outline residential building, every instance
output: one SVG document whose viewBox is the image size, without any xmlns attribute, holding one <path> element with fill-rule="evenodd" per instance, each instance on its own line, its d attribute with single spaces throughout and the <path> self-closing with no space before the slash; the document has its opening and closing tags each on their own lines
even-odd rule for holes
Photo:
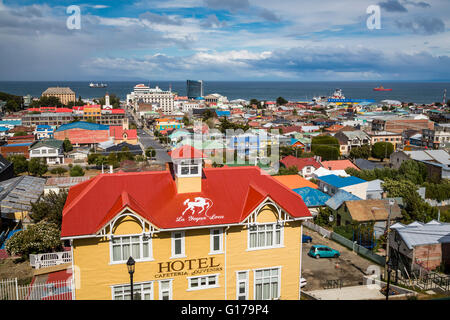
<svg viewBox="0 0 450 320">
<path fill-rule="evenodd" d="M 187 84 L 187 91 L 186 89 L 188 99 L 194 99 L 199 97 L 203 97 L 204 94 L 203 89 L 203 81 L 201 80 L 187 80 L 186 86 Z"/>
<path fill-rule="evenodd" d="M 121 142 L 121 143 L 113 145 L 109 147 L 105 148 L 105 150 L 101 153 L 106 156 L 112 153 L 122 152 L 124 148 L 129 150 L 127 151 L 131 153 L 131 154 L 136 155 L 143 155 L 144 152 L 139 144 L 130 144 L 126 142 Z"/>
<path fill-rule="evenodd" d="M 69 188 L 76 185 L 86 181 L 90 179 L 92 177 L 87 176 L 84 176 L 80 177 L 52 177 L 47 179 L 44 186 L 44 195 L 48 195 L 51 191 L 57 194 L 62 191 L 69 191 Z"/>
<path fill-rule="evenodd" d="M 440 124 L 436 123 L 433 130 L 429 129 L 422 129 L 422 146 L 425 146 L 429 148 L 436 149 L 442 148 L 446 143 L 450 143 L 450 124 L 444 123 Z"/>
<path fill-rule="evenodd" d="M 38 114 L 28 113 L 23 116 L 22 121 L 24 125 L 29 126 L 47 125 L 52 126 L 58 126 L 72 122 L 75 118 L 72 113 L 44 113 Z"/>
<path fill-rule="evenodd" d="M 379 168 L 379 169 L 383 168 L 383 165 L 378 163 L 374 162 L 364 159 L 356 159 L 355 158 L 354 163 L 360 170 L 374 170 L 375 168 Z"/>
<path fill-rule="evenodd" d="M 294 189 L 304 188 L 307 187 L 315 189 L 319 188 L 318 187 L 317 185 L 304 178 L 297 174 L 295 175 L 289 175 L 273 176 L 273 178 L 284 185 L 288 188 L 293 190 Z"/>
<path fill-rule="evenodd" d="M 423 119 L 407 118 L 409 119 L 395 118 L 389 118 L 387 119 L 374 119 L 372 122 L 372 131 L 384 131 L 396 133 L 401 133 L 405 130 L 409 130 L 413 129 L 415 130 L 430 129 L 434 129 L 434 123 L 427 118 Z"/>
<path fill-rule="evenodd" d="M 307 178 L 311 178 L 314 172 L 318 169 L 322 167 L 322 165 L 318 162 L 316 158 L 297 158 L 293 156 L 287 156 L 280 160 L 280 162 L 285 168 L 289 168 L 293 166 L 297 168 L 298 172 L 302 177 Z"/>
<path fill-rule="evenodd" d="M 433 220 L 433 221 L 426 223 L 416 221 L 406 225 L 398 223 L 391 226 L 391 234 L 389 238 L 389 243 L 390 247 L 389 254 L 394 266 L 398 266 L 398 270 L 406 276 L 410 276 L 412 270 L 417 270 L 418 265 L 427 270 L 433 270 L 442 265 L 446 271 L 450 270 L 450 224 Z"/>
<path fill-rule="evenodd" d="M 331 197 L 328 195 L 315 188 L 307 187 L 303 187 L 301 188 L 293 189 L 293 191 L 300 195 L 300 196 L 307 206 L 314 217 L 319 214 L 319 208 L 326 206 L 326 203 Z"/>
<path fill-rule="evenodd" d="M 75 296 L 77 300 L 92 299 L 130 299 L 129 276 L 124 266 L 131 255 L 136 262 L 134 277 L 134 293 L 139 299 L 156 300 L 183 299 L 187 300 L 226 299 L 230 300 L 299 299 L 302 221 L 312 218 L 309 210 L 296 193 L 277 182 L 270 176 L 263 174 L 258 167 L 218 168 L 202 168 L 202 153 L 191 147 L 186 146 L 172 151 L 172 171 L 164 171 L 102 174 L 71 188 L 63 214 L 61 233 L 62 240 L 69 240 L 72 245 L 75 282 L 80 284 L 75 289 Z"/>
<path fill-rule="evenodd" d="M 28 142 L 26 143 L 8 143 L 0 146 L 0 153 L 4 158 L 8 158 L 10 156 L 18 155 L 22 155 L 29 159 L 29 147 L 32 143 L 33 142 Z"/>
<path fill-rule="evenodd" d="M 10 179 L 14 177 L 14 169 L 13 164 L 0 155 L 0 182 L 6 180 Z"/>
<path fill-rule="evenodd" d="M 110 133 L 110 137 L 114 138 L 114 143 L 117 144 L 124 142 L 135 145 L 138 144 L 138 140 L 137 131 L 136 129 L 126 129 L 122 126 L 111 126 L 109 127 Z"/>
<path fill-rule="evenodd" d="M 392 168 L 398 169 L 404 161 L 409 160 L 413 160 L 418 161 L 426 165 L 429 178 L 434 179 L 450 179 L 450 154 L 443 150 L 421 150 L 419 151 L 398 151 L 391 154 L 390 159 L 390 164 Z"/>
<path fill-rule="evenodd" d="M 63 142 L 62 140 L 48 139 L 44 139 L 35 142 L 29 147 L 30 153 L 30 159 L 37 158 L 44 159 L 46 163 L 51 165 L 58 164 L 64 164 L 64 153 Z"/>
<path fill-rule="evenodd" d="M 49 97 L 51 96 L 59 98 L 62 104 L 66 105 L 70 102 L 75 102 L 76 100 L 76 96 L 74 91 L 67 87 L 51 87 L 47 89 L 42 93 L 42 97 Z"/>
<path fill-rule="evenodd" d="M 322 166 L 327 169 L 330 170 L 344 170 L 348 168 L 352 168 L 358 170 L 359 172 L 359 168 L 349 160 L 334 160 L 330 161 L 321 161 Z"/>
<path fill-rule="evenodd" d="M 53 127 L 52 127 L 48 125 L 37 125 L 35 130 L 34 133 L 36 139 L 39 140 L 44 139 L 53 138 L 54 131 Z"/>
<path fill-rule="evenodd" d="M 356 147 L 360 147 L 364 145 L 368 145 L 370 142 L 370 138 L 367 133 L 361 130 L 357 130 L 353 131 L 339 131 L 333 136 L 338 139 L 340 146 L 340 153 L 343 155 L 349 155 L 351 149 Z"/>
<path fill-rule="evenodd" d="M 400 146 L 402 145 L 402 132 L 398 133 L 383 131 L 368 131 L 366 132 L 370 139 L 370 144 L 373 145 L 378 142 L 387 142 L 391 143 L 394 147 L 394 151 L 395 150 Z"/>
<path fill-rule="evenodd" d="M 353 176 L 347 177 L 341 177 L 331 174 L 333 175 L 322 176 L 317 178 L 318 180 L 319 189 L 328 195 L 332 196 L 339 190 L 343 190 L 348 192 L 362 199 L 366 199 L 368 182 L 362 179 Z"/>
</svg>

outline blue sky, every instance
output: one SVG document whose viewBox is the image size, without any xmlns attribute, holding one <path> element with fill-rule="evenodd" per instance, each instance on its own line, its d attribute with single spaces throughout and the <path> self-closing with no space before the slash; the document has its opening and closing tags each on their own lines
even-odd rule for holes
<svg viewBox="0 0 450 320">
<path fill-rule="evenodd" d="M 0 0 L 0 80 L 134 80 L 147 79 L 170 80 L 201 79 L 208 80 L 302 80 L 306 81 L 333 80 L 450 80 L 450 8 L 448 0 L 327 0 L 315 1 L 293 0 L 194 0 L 76 1 L 56 1 Z M 81 10 L 81 30 L 68 30 L 66 8 L 71 5 L 78 5 Z M 381 29 L 369 30 L 365 24 L 369 16 L 365 10 L 371 5 L 378 5 L 381 10 Z"/>
</svg>

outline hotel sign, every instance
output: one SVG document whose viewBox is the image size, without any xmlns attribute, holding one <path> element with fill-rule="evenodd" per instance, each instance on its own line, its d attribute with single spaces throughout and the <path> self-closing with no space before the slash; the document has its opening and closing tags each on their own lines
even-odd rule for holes
<svg viewBox="0 0 450 320">
<path fill-rule="evenodd" d="M 155 278 L 163 278 L 177 276 L 193 276 L 202 274 L 207 273 L 222 271 L 222 267 L 220 263 L 215 262 L 215 257 L 206 257 L 202 258 L 181 260 L 175 260 L 166 262 L 162 262 L 158 263 L 158 272 L 155 276 Z"/>
</svg>

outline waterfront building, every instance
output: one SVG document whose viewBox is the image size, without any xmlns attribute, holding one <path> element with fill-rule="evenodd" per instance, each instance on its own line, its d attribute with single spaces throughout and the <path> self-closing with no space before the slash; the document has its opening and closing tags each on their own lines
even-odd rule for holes
<svg viewBox="0 0 450 320">
<path fill-rule="evenodd" d="M 275 299 L 298 300 L 300 296 L 302 221 L 312 218 L 308 208 L 297 194 L 261 171 L 258 167 L 214 168 L 202 168 L 204 155 L 193 147 L 185 146 L 171 152 L 173 162 L 167 171 L 102 174 L 71 188 L 63 212 L 61 239 L 70 241 L 73 251 L 74 281 L 79 284 L 74 291 L 76 300 L 91 299 L 130 299 L 130 281 L 126 263 L 131 255 L 136 262 L 134 276 L 134 295 L 136 299 L 155 300 L 183 299 L 190 300 L 250 300 Z"/>
<path fill-rule="evenodd" d="M 187 97 L 190 99 L 194 99 L 199 97 L 203 97 L 204 93 L 203 92 L 203 81 L 201 80 L 187 80 Z"/>
<path fill-rule="evenodd" d="M 165 91 L 161 89 L 157 86 L 155 88 L 151 88 L 143 84 L 139 84 L 134 87 L 134 91 L 127 95 L 127 102 L 128 106 L 132 107 L 136 112 L 139 112 L 139 104 L 143 103 L 148 104 L 157 105 L 159 110 L 166 114 L 172 114 L 174 111 L 174 94 L 170 91 Z"/>
<path fill-rule="evenodd" d="M 68 87 L 51 87 L 47 89 L 42 93 L 42 97 L 48 97 L 53 96 L 59 98 L 62 104 L 66 105 L 70 102 L 75 102 L 76 100 L 76 96 L 74 91 L 73 91 Z"/>
</svg>

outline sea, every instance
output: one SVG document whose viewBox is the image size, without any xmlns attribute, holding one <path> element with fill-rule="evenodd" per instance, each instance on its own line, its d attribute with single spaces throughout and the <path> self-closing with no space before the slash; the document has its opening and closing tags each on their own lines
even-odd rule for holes
<svg viewBox="0 0 450 320">
<path fill-rule="evenodd" d="M 381 82 L 363 81 L 332 82 L 320 81 L 315 82 L 299 81 L 295 82 L 273 81 L 204 81 L 204 95 L 218 93 L 226 97 L 230 100 L 240 99 L 249 100 L 253 98 L 260 100 L 273 101 L 280 97 L 290 101 L 311 101 L 314 96 L 331 96 L 336 89 L 341 89 L 345 97 L 351 99 L 369 99 L 378 102 L 385 100 L 397 100 L 403 102 L 411 102 L 419 104 L 425 104 L 443 101 L 444 90 L 448 89 L 450 97 L 450 82 L 394 82 L 385 81 Z M 186 81 L 110 81 L 104 80 L 94 82 L 107 84 L 107 88 L 90 88 L 88 81 L 0 81 L 0 92 L 23 96 L 30 94 L 34 97 L 38 97 L 49 87 L 70 87 L 76 94 L 84 99 L 90 99 L 102 97 L 107 93 L 117 95 L 121 100 L 125 100 L 128 93 L 132 92 L 135 85 L 141 83 L 153 87 L 158 86 L 164 90 L 171 90 L 181 96 L 186 96 Z M 377 92 L 372 89 L 381 86 L 392 89 L 392 91 Z"/>
</svg>

